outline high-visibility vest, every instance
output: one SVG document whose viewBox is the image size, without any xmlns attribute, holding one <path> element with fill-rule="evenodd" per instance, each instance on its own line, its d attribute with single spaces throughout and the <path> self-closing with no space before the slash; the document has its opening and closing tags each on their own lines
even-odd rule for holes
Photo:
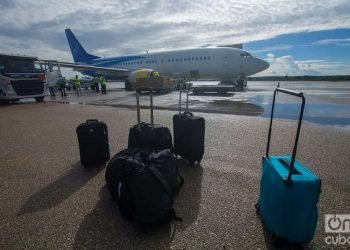
<svg viewBox="0 0 350 250">
<path fill-rule="evenodd" d="M 80 86 L 80 79 L 79 78 L 75 78 L 74 81 L 75 85 Z"/>
<path fill-rule="evenodd" d="M 100 81 L 101 86 L 102 85 L 106 85 L 106 81 L 104 77 L 102 75 L 99 79 Z"/>
</svg>

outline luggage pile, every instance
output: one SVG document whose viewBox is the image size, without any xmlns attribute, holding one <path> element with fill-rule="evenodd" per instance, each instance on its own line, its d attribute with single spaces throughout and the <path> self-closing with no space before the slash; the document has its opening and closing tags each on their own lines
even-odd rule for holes
<svg viewBox="0 0 350 250">
<path fill-rule="evenodd" d="M 108 163 L 105 175 L 105 180 L 113 201 L 117 203 L 120 212 L 123 217 L 145 228 L 163 224 L 174 219 L 181 220 L 176 215 L 173 205 L 174 197 L 179 191 L 184 179 L 180 176 L 175 154 L 187 159 L 192 165 L 196 162 L 200 162 L 204 153 L 204 130 L 205 123 L 204 118 L 193 116 L 188 110 L 188 91 L 180 92 L 180 103 L 179 114 L 174 115 L 174 141 L 175 147 L 173 147 L 172 135 L 170 129 L 160 124 L 154 124 L 153 111 L 153 89 L 146 87 L 136 89 L 137 115 L 137 124 L 129 128 L 128 147 L 115 155 Z M 104 123 L 96 120 L 89 120 L 85 123 L 80 125 L 77 129 L 78 138 L 80 147 L 81 162 L 84 166 L 103 164 L 109 160 L 108 139 L 107 128 Z M 140 115 L 140 92 L 149 92 L 150 100 L 150 123 L 141 122 Z M 181 96 L 183 92 L 187 93 L 186 111 L 181 112 Z"/>
<path fill-rule="evenodd" d="M 153 113 L 153 88 L 138 88 L 136 92 L 137 108 L 137 124 L 129 129 L 128 147 L 115 155 L 109 162 L 106 169 L 105 180 L 113 201 L 117 203 L 121 215 L 128 220 L 137 222 L 141 227 L 151 227 L 165 223 L 174 219 L 181 220 L 176 215 L 173 205 L 174 196 L 179 192 L 183 179 L 180 175 L 176 160 L 177 155 L 187 159 L 191 165 L 201 162 L 204 152 L 205 121 L 203 117 L 194 116 L 188 109 L 188 90 L 180 91 L 179 104 L 179 113 L 173 116 L 174 147 L 170 129 L 160 124 L 154 124 Z M 256 208 L 266 226 L 273 235 L 293 243 L 308 243 L 314 236 L 318 218 L 317 204 L 321 190 L 321 180 L 302 164 L 296 160 L 297 147 L 305 103 L 304 93 L 278 88 L 274 91 L 266 154 L 262 161 L 262 174 L 260 186 L 260 195 Z M 269 151 L 276 95 L 279 92 L 302 98 L 302 103 L 292 156 L 270 156 Z M 82 165 L 90 165 L 103 164 L 109 160 L 108 133 L 106 124 L 97 120 L 89 120 L 77 128 L 81 159 Z M 147 91 L 150 95 L 150 123 L 141 122 L 139 96 L 142 91 Z M 186 107 L 183 113 L 181 99 L 184 92 L 186 96 Z"/>
</svg>

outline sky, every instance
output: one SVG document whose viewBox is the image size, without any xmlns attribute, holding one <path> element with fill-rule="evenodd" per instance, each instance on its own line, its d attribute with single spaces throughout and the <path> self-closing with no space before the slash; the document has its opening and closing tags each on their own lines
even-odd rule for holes
<svg viewBox="0 0 350 250">
<path fill-rule="evenodd" d="M 270 68 L 258 74 L 262 76 L 279 75 L 350 75 L 350 0 L 314 1 L 250 0 L 240 1 L 218 0 L 181 0 L 171 1 L 125 0 L 119 1 L 103 0 L 99 1 L 93 0 L 54 0 L 37 1 L 21 0 L 0 0 L 0 53 L 24 54 L 38 57 L 42 59 L 55 59 L 60 61 L 73 62 L 64 31 L 65 27 L 71 29 L 88 52 L 100 56 L 113 56 L 143 53 L 147 50 L 151 52 L 218 45 L 241 43 L 246 50 L 270 63 Z"/>
</svg>

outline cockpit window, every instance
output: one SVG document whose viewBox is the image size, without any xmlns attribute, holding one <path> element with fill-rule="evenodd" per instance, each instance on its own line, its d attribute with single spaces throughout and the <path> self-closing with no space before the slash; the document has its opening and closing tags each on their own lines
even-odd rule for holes
<svg viewBox="0 0 350 250">
<path fill-rule="evenodd" d="M 246 58 L 248 58 L 253 57 L 248 53 L 241 53 L 241 57 Z"/>
</svg>

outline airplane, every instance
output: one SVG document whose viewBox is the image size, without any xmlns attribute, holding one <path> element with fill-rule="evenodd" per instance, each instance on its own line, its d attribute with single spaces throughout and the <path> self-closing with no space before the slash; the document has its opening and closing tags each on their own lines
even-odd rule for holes
<svg viewBox="0 0 350 250">
<path fill-rule="evenodd" d="M 66 29 L 65 31 L 69 46 L 73 57 L 74 63 L 66 63 L 60 62 L 60 66 L 72 68 L 76 71 L 80 71 L 83 74 L 91 76 L 98 75 L 104 75 L 106 79 L 115 80 L 124 80 L 126 89 L 132 89 L 132 79 L 135 79 L 135 73 L 140 70 L 157 71 L 160 75 L 167 76 L 172 76 L 179 73 L 183 78 L 200 80 L 203 79 L 218 80 L 222 82 L 234 83 L 239 77 L 252 75 L 267 69 L 270 65 L 265 61 L 255 57 L 243 49 L 233 48 L 232 46 L 222 47 L 208 47 L 149 53 L 136 55 L 112 57 L 100 57 L 87 53 L 83 47 L 70 29 Z"/>
</svg>

